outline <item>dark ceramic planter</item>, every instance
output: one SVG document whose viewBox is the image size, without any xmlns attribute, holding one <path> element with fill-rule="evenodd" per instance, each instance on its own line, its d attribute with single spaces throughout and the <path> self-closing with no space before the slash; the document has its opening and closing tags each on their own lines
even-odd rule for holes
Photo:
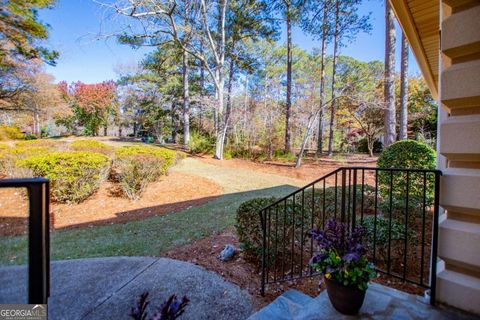
<svg viewBox="0 0 480 320">
<path fill-rule="evenodd" d="M 355 286 L 344 286 L 335 281 L 331 280 L 325 279 L 327 289 L 327 293 L 330 301 L 336 310 L 341 313 L 347 315 L 356 315 L 359 311 L 363 304 L 365 296 L 366 290 L 364 291 L 359 289 Z"/>
</svg>

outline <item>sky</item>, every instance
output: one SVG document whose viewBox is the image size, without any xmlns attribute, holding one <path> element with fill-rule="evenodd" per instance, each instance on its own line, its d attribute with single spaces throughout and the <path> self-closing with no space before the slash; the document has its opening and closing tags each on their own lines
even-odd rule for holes
<svg viewBox="0 0 480 320">
<path fill-rule="evenodd" d="M 152 48 L 133 49 L 128 46 L 119 44 L 110 36 L 122 28 L 127 21 L 114 16 L 104 7 L 94 0 L 58 0 L 55 8 L 40 11 L 41 20 L 50 25 L 50 36 L 48 43 L 50 47 L 60 52 L 60 57 L 56 67 L 47 66 L 46 71 L 54 75 L 57 81 L 64 80 L 68 82 L 81 81 L 87 83 L 93 83 L 117 79 L 119 67 L 133 65 L 139 62 Z M 339 54 L 351 56 L 362 61 L 384 60 L 384 25 L 384 2 L 380 0 L 365 0 L 359 10 L 363 14 L 371 13 L 373 29 L 370 34 L 360 34 L 355 41 L 342 48 Z M 320 46 L 319 41 L 313 39 L 298 28 L 293 29 L 293 43 L 307 50 Z M 419 69 L 413 56 L 410 51 L 409 74 L 414 75 L 419 74 Z M 401 30 L 397 24 L 397 69 L 399 71 Z M 285 42 L 285 30 L 283 30 L 280 41 Z"/>
</svg>

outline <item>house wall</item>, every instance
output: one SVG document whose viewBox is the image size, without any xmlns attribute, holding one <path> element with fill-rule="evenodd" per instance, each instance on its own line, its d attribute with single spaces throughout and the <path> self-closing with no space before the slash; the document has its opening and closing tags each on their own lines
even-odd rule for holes
<svg viewBox="0 0 480 320">
<path fill-rule="evenodd" d="M 464 310 L 480 314 L 480 2 L 475 0 L 441 0 L 441 12 L 440 18 L 441 40 L 439 90 L 439 100 L 441 107 L 439 121 L 439 165 L 444 173 L 441 184 L 440 204 L 443 209 L 439 229 L 439 256 L 441 260 L 438 267 L 437 288 L 437 299 L 442 302 Z"/>
</svg>

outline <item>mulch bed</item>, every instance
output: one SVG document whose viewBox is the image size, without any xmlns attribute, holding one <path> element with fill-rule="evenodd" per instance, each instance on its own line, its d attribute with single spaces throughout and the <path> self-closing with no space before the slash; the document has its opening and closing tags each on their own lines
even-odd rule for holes
<svg viewBox="0 0 480 320">
<path fill-rule="evenodd" d="M 160 181 L 150 184 L 140 200 L 133 201 L 123 196 L 115 183 L 108 181 L 104 182 L 97 192 L 81 203 L 72 205 L 56 203 L 50 204 L 53 230 L 79 228 L 118 223 L 124 223 L 180 211 L 195 206 L 199 206 L 218 197 L 223 193 L 223 189 L 211 180 L 197 176 L 176 172 L 172 172 Z M 20 189 L 2 189 L 0 193 L 0 236 L 12 236 L 26 234 L 28 230 L 28 202 L 25 191 Z"/>
<path fill-rule="evenodd" d="M 255 264 L 245 260 L 242 254 L 237 252 L 232 260 L 227 262 L 222 262 L 218 256 L 227 243 L 239 248 L 239 243 L 234 228 L 230 228 L 222 232 L 196 241 L 190 244 L 176 248 L 162 254 L 162 256 L 185 261 L 201 266 L 220 275 L 228 281 L 237 285 L 250 293 L 253 298 L 253 302 L 255 309 L 259 309 L 268 304 L 287 290 L 291 288 L 298 290 L 313 297 L 317 296 L 324 288 L 319 286 L 320 277 L 315 277 L 307 278 L 293 282 L 286 282 L 268 286 L 264 298 L 260 294 L 261 275 L 260 270 Z M 373 281 L 396 289 L 414 294 L 423 294 L 423 289 L 414 286 L 381 274 Z"/>
</svg>

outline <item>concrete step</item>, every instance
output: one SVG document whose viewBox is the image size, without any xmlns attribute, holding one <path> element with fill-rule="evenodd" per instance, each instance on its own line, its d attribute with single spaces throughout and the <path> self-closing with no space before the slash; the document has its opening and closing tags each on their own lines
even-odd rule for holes
<svg viewBox="0 0 480 320">
<path fill-rule="evenodd" d="M 457 308 L 480 315 L 480 279 L 472 276 L 446 269 L 437 274 L 437 299 L 444 303 Z"/>
<path fill-rule="evenodd" d="M 306 305 L 315 299 L 299 291 L 291 289 L 286 292 L 280 296 L 267 306 L 265 307 L 248 318 L 248 320 L 268 320 L 272 319 L 285 320 L 289 320 L 294 318 L 296 313 L 297 313 Z"/>
</svg>

